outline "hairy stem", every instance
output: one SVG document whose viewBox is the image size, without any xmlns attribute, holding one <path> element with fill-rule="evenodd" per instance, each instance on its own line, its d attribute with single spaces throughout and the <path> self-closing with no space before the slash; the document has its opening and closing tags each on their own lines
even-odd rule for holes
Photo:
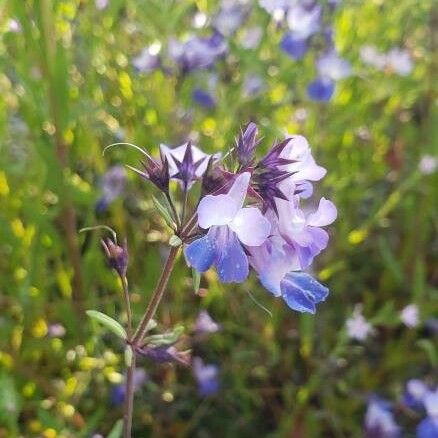
<svg viewBox="0 0 438 438">
<path fill-rule="evenodd" d="M 152 319 L 163 296 L 169 279 L 175 263 L 176 257 L 179 251 L 179 247 L 171 247 L 169 254 L 155 289 L 140 323 L 132 339 L 132 343 L 134 350 L 139 344 L 145 336 L 147 326 L 150 320 Z"/>
<path fill-rule="evenodd" d="M 121 276 L 122 286 L 123 287 L 124 299 L 127 315 L 127 329 L 128 339 L 130 340 L 132 333 L 132 313 L 129 294 L 128 283 L 126 276 Z"/>
<path fill-rule="evenodd" d="M 127 370 L 126 384 L 125 399 L 124 414 L 123 431 L 123 438 L 131 438 L 132 422 L 133 413 L 134 391 L 134 374 L 136 363 L 135 365 L 136 359 L 134 351 L 131 361 L 131 363 Z"/>
</svg>

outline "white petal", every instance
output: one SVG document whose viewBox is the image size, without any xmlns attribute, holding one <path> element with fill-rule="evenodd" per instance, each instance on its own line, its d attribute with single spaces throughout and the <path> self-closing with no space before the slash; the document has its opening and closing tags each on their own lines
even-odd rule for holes
<svg viewBox="0 0 438 438">
<path fill-rule="evenodd" d="M 307 219 L 307 225 L 317 227 L 325 226 L 330 224 L 336 220 L 337 214 L 337 210 L 334 204 L 330 201 L 324 198 L 321 198 L 317 211 L 314 213 L 309 215 Z"/>
<path fill-rule="evenodd" d="M 247 192 L 251 174 L 248 171 L 239 175 L 235 180 L 233 184 L 228 193 L 228 196 L 234 200 L 235 204 L 239 206 L 239 210 L 243 206 Z"/>
<path fill-rule="evenodd" d="M 230 228 L 235 232 L 242 243 L 249 246 L 260 246 L 266 239 L 269 235 L 271 227 L 269 222 L 262 214 L 259 209 L 252 207 L 240 209 L 229 225 Z"/>
<path fill-rule="evenodd" d="M 201 201 L 198 207 L 197 214 L 198 212 L 198 223 L 201 228 L 207 229 L 213 226 L 227 225 L 233 220 L 240 208 L 230 196 L 221 194 L 216 196 L 210 195 L 205 196 Z"/>
</svg>

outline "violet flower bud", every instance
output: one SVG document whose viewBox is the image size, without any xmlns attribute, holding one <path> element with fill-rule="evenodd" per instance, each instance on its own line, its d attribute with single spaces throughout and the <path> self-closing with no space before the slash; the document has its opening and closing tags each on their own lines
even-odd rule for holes
<svg viewBox="0 0 438 438">
<path fill-rule="evenodd" d="M 103 247 L 107 257 L 110 267 L 114 269 L 121 277 L 125 277 L 127 269 L 128 263 L 128 251 L 126 238 L 123 243 L 123 246 L 119 246 L 118 244 L 113 242 L 110 238 L 100 240 Z"/>
</svg>

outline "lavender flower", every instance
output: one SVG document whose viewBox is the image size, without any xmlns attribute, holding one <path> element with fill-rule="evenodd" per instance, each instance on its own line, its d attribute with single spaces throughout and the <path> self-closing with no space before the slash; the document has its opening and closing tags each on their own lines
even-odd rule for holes
<svg viewBox="0 0 438 438">
<path fill-rule="evenodd" d="M 417 427 L 417 438 L 434 438 L 438 436 L 438 389 L 435 389 L 435 391 L 429 391 L 423 398 L 425 410 L 426 408 L 427 416 L 424 420 L 423 419 Z"/>
<path fill-rule="evenodd" d="M 171 59 L 178 64 L 183 73 L 187 73 L 194 70 L 209 68 L 221 57 L 227 52 L 227 44 L 222 35 L 217 33 L 208 38 L 202 38 L 195 36 L 190 37 L 187 41 L 183 42 L 176 40 L 172 40 L 169 42 L 168 53 Z"/>
<path fill-rule="evenodd" d="M 434 173 L 438 167 L 438 159 L 435 157 L 427 154 L 422 156 L 419 164 L 419 168 L 420 172 L 424 175 L 429 175 Z"/>
<path fill-rule="evenodd" d="M 123 192 L 125 188 L 126 182 L 126 173 L 125 169 L 121 166 L 113 166 L 103 175 L 101 183 L 102 193 L 101 197 L 98 201 L 96 205 L 96 211 L 99 213 L 104 212 L 112 202 L 120 196 Z"/>
<path fill-rule="evenodd" d="M 405 405 L 412 409 L 419 409 L 423 407 L 425 397 L 428 392 L 428 387 L 421 380 L 417 379 L 410 379 L 406 385 L 406 389 L 404 394 L 403 401 Z"/>
<path fill-rule="evenodd" d="M 247 8 L 245 8 L 244 3 L 239 1 L 233 0 L 222 0 L 220 8 L 218 12 L 214 16 L 212 20 L 212 25 L 215 30 L 224 36 L 228 37 L 234 34 L 242 24 L 246 16 L 247 12 Z"/>
<path fill-rule="evenodd" d="M 400 428 L 396 423 L 392 414 L 389 403 L 384 400 L 374 397 L 369 401 L 365 419 L 365 436 L 368 438 L 396 438 L 400 436 Z"/>
<path fill-rule="evenodd" d="M 243 249 L 242 245 L 253 246 L 260 246 L 268 237 L 270 230 L 270 225 L 268 221 L 256 207 L 243 207 L 250 179 L 250 173 L 246 172 L 238 175 L 227 194 L 208 195 L 202 199 L 197 210 L 199 227 L 209 231 L 206 235 L 196 240 L 185 248 L 185 255 L 188 263 L 200 272 L 204 272 L 214 264 L 222 282 L 242 282 L 247 278 L 249 269 L 247 256 Z"/>
<path fill-rule="evenodd" d="M 255 97 L 262 93 L 265 88 L 265 82 L 259 75 L 250 74 L 245 77 L 243 84 L 243 95 L 250 98 Z"/>
<path fill-rule="evenodd" d="M 412 328 L 416 327 L 419 323 L 419 310 L 418 308 L 415 304 L 411 304 L 407 306 L 400 312 L 400 318 L 401 320 L 407 327 Z"/>
<path fill-rule="evenodd" d="M 354 310 L 353 315 L 346 321 L 347 334 L 349 338 L 357 340 L 361 342 L 365 341 L 370 334 L 372 334 L 373 330 L 372 326 L 367 321 L 362 314 L 361 306 L 356 306 Z"/>
<path fill-rule="evenodd" d="M 213 320 L 207 311 L 202 310 L 198 315 L 195 326 L 196 333 L 203 334 L 208 334 L 215 333 L 221 330 L 221 326 Z"/>
<path fill-rule="evenodd" d="M 139 55 L 132 59 L 132 64 L 136 70 L 142 73 L 148 73 L 159 68 L 161 63 L 159 55 L 160 45 L 155 44 L 148 47 L 146 47 L 141 51 Z"/>
<path fill-rule="evenodd" d="M 413 68 L 412 59 L 407 51 L 396 47 L 391 49 L 386 53 L 381 53 L 373 46 L 363 46 L 360 51 L 360 56 L 363 62 L 379 70 L 387 70 L 395 73 L 401 76 L 406 76 L 410 74 Z"/>
<path fill-rule="evenodd" d="M 218 377 L 219 373 L 219 369 L 218 366 L 211 364 L 204 364 L 203 360 L 196 356 L 193 360 L 193 372 L 198 385 L 198 391 L 200 395 L 205 397 L 213 395 L 218 392 L 219 388 L 219 381 Z"/>
<path fill-rule="evenodd" d="M 125 382 L 114 386 L 111 391 L 110 400 L 112 406 L 117 406 L 123 404 L 126 396 L 126 386 Z M 134 391 L 136 392 L 140 390 L 143 385 L 147 382 L 148 376 L 145 370 L 141 368 L 136 368 L 134 371 L 134 378 L 133 376 L 134 384 Z"/>
<path fill-rule="evenodd" d="M 211 109 L 215 108 L 217 104 L 216 100 L 212 94 L 200 88 L 195 88 L 192 93 L 192 97 L 194 101 L 195 102 L 199 105 L 207 109 Z"/>
</svg>

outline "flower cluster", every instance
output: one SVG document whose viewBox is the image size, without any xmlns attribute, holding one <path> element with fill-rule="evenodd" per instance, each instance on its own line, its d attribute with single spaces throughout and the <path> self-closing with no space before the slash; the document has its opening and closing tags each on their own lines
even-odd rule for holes
<svg viewBox="0 0 438 438">
<path fill-rule="evenodd" d="M 260 5 L 280 24 L 285 24 L 287 28 L 280 43 L 280 48 L 295 61 L 302 59 L 309 50 L 313 41 L 322 39 L 324 48 L 316 62 L 317 77 L 308 85 L 307 92 L 311 99 L 317 101 L 329 101 L 334 94 L 336 82 L 351 75 L 351 67 L 349 62 L 338 55 L 334 42 L 333 35 L 333 29 L 327 24 L 333 11 L 337 5 L 337 1 L 329 1 L 325 9 L 320 2 L 305 0 L 298 0 L 294 2 L 273 0 L 260 0 Z"/>
<path fill-rule="evenodd" d="M 315 211 L 310 210 L 302 203 L 312 195 L 313 189 L 312 183 L 324 177 L 326 170 L 316 164 L 306 139 L 301 136 L 292 136 L 274 145 L 264 157 L 257 159 L 255 153 L 259 143 L 257 125 L 249 123 L 225 157 L 205 154 L 189 142 L 172 150 L 162 144 L 160 160 L 146 154 L 145 171 L 136 171 L 166 194 L 169 205 L 173 203 L 169 191 L 169 180 L 178 180 L 184 201 L 179 214 L 177 206 L 170 205 L 169 214 L 173 218 L 175 234 L 184 245 L 185 258 L 190 266 L 201 274 L 214 266 L 220 280 L 225 283 L 246 281 L 251 268 L 256 272 L 262 285 L 275 296 L 283 299 L 289 307 L 300 312 L 315 313 L 316 305 L 327 297 L 328 289 L 319 283 L 310 275 L 302 271 L 309 268 L 315 257 L 328 245 L 329 235 L 323 228 L 336 220 L 337 212 L 333 203 L 325 198 L 320 199 Z M 201 198 L 196 202 L 197 208 L 187 217 L 189 202 L 188 192 L 198 180 L 201 184 Z"/>
</svg>

